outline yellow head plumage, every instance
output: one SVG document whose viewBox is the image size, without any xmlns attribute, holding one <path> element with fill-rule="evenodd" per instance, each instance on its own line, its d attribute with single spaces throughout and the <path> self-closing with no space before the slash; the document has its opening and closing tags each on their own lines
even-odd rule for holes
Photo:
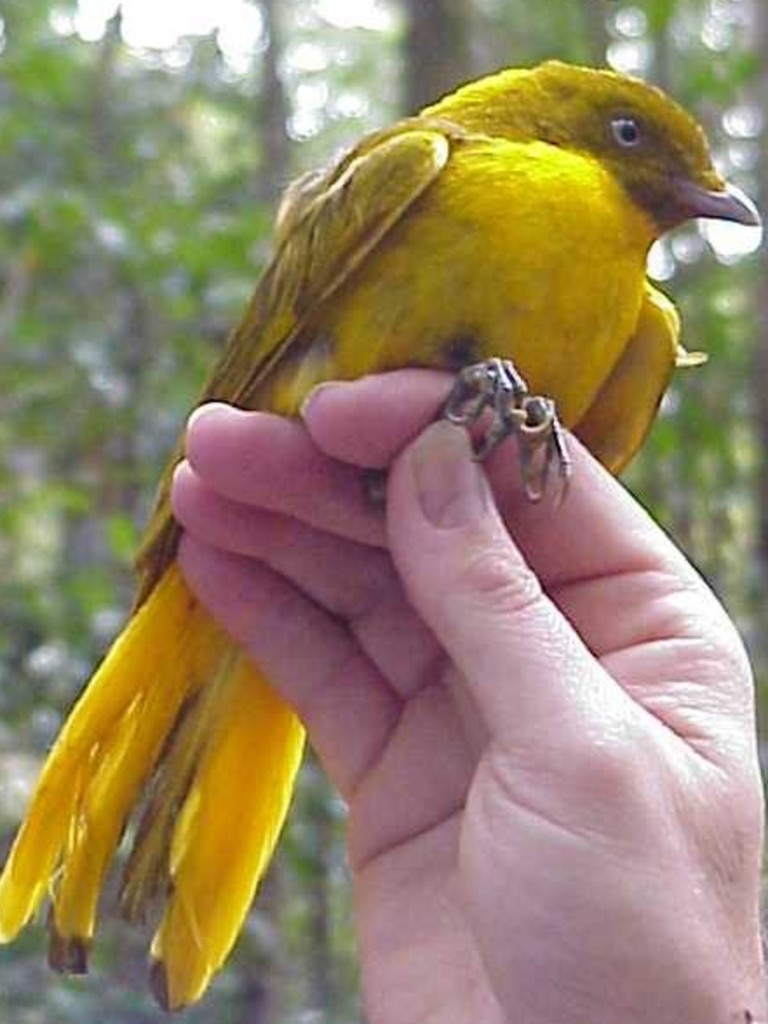
<svg viewBox="0 0 768 1024">
<path fill-rule="evenodd" d="M 710 216 L 752 224 L 759 222 L 755 210 L 727 190 L 725 183 L 714 167 L 706 136 L 699 123 L 663 91 L 641 80 L 608 70 L 580 67 L 551 60 L 532 69 L 512 69 L 470 84 L 428 109 L 426 113 L 455 120 L 471 130 L 514 139 L 535 139 L 560 147 L 590 155 L 607 168 L 640 207 L 646 211 L 660 233 L 694 216 Z"/>
</svg>

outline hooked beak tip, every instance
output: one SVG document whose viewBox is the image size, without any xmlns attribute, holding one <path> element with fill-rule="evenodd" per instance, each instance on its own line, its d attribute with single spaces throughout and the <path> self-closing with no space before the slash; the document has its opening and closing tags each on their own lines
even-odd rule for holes
<svg viewBox="0 0 768 1024">
<path fill-rule="evenodd" d="M 675 186 L 675 194 L 685 215 L 685 219 L 700 218 L 718 219 L 760 228 L 762 222 L 758 209 L 751 199 L 739 189 L 729 185 L 723 190 L 710 190 L 690 181 L 678 181 Z"/>
</svg>

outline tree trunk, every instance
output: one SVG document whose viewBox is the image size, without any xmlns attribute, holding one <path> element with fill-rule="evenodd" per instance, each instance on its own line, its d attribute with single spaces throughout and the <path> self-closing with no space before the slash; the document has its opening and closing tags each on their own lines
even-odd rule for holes
<svg viewBox="0 0 768 1024">
<path fill-rule="evenodd" d="M 261 930 L 262 934 L 258 937 L 246 930 L 238 942 L 238 965 L 239 995 L 235 1017 L 236 1024 L 275 1024 L 285 1018 L 285 1011 L 282 987 L 285 983 L 285 972 L 280 962 L 280 951 L 282 944 L 280 911 L 286 899 L 280 856 L 272 863 L 268 874 L 258 892 L 256 913 L 269 920 L 269 927 Z"/>
<path fill-rule="evenodd" d="M 332 849 L 334 840 L 332 815 L 329 806 L 330 792 L 318 765 L 313 761 L 310 768 L 311 774 L 309 798 L 306 810 L 311 841 L 312 873 L 306 896 L 308 906 L 307 955 L 308 980 L 312 1010 L 323 1020 L 333 1020 L 336 997 L 335 973 L 331 934 L 331 916 L 329 894 Z"/>
<path fill-rule="evenodd" d="M 470 0 L 403 0 L 406 20 L 406 34 L 404 45 L 403 105 L 406 113 L 413 113 L 450 91 L 473 76 L 470 42 Z"/>
<path fill-rule="evenodd" d="M 285 87 L 280 74 L 280 62 L 283 50 L 280 20 L 280 0 L 261 0 L 261 6 L 267 38 L 267 45 L 263 57 L 261 91 L 257 111 L 257 123 L 262 145 L 262 156 L 257 187 L 257 200 L 272 205 L 290 179 L 290 159 L 291 145 L 288 133 L 289 103 Z"/>
<path fill-rule="evenodd" d="M 758 551 L 764 580 L 768 574 L 768 401 L 766 393 L 768 382 L 768 248 L 763 244 L 760 255 L 763 270 L 758 276 L 755 298 L 756 313 L 755 326 L 754 371 L 751 376 L 753 392 L 752 399 L 757 428 L 757 451 L 759 459 L 756 498 L 759 518 Z M 763 0 L 754 0 L 753 9 L 755 21 L 755 54 L 762 64 L 754 95 L 755 99 L 765 96 L 768 89 L 768 59 L 765 54 L 768 43 L 768 9 Z M 764 212 L 768 201 L 768 132 L 764 131 L 762 159 L 760 163 L 760 201 Z"/>
<path fill-rule="evenodd" d="M 580 0 L 580 8 L 590 52 L 590 60 L 595 64 L 600 66 L 605 65 L 607 51 L 610 40 L 607 24 L 608 5 L 596 0 Z"/>
</svg>

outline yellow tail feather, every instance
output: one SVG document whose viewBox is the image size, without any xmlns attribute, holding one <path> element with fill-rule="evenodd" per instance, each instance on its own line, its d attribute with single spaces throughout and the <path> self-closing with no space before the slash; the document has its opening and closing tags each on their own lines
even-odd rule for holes
<svg viewBox="0 0 768 1024">
<path fill-rule="evenodd" d="M 125 871 L 120 896 L 121 911 L 125 919 L 133 923 L 143 922 L 150 907 L 158 897 L 164 896 L 170 885 L 170 853 L 175 824 L 189 790 L 207 741 L 207 726 L 215 720 L 216 705 L 231 664 L 232 655 L 226 655 L 216 677 L 183 709 L 153 782 L 150 793 Z"/>
<path fill-rule="evenodd" d="M 113 646 L 76 705 L 48 757 L 24 821 L 0 877 L 0 942 L 12 939 L 36 911 L 51 886 L 56 891 L 63 879 L 65 920 L 54 922 L 58 933 L 88 940 L 93 930 L 85 915 L 76 914 L 77 924 L 68 922 L 69 891 L 68 873 L 85 880 L 91 868 L 79 863 L 84 840 L 96 837 L 96 845 L 105 847 L 95 856 L 98 862 L 109 856 L 131 806 L 151 770 L 167 734 L 190 687 L 203 678 L 189 667 L 202 652 L 199 643 L 192 643 L 185 654 L 195 605 L 177 569 L 168 573 L 146 605 L 135 615 Z M 77 902 L 95 903 L 95 896 L 89 893 Z M 101 876 L 86 879 L 99 889 Z M 155 685 L 162 675 L 163 686 Z"/>
<path fill-rule="evenodd" d="M 169 895 L 169 904 L 153 944 L 155 989 L 166 1006 L 183 1005 L 199 996 L 233 944 L 284 820 L 303 744 L 303 732 L 294 715 L 252 668 L 233 653 L 232 644 L 191 596 L 176 566 L 172 566 L 129 622 L 76 705 L 51 752 L 0 879 L 0 941 L 10 941 L 37 910 L 47 893 L 52 899 L 50 960 L 55 968 L 77 972 L 84 971 L 103 879 L 130 813 L 156 770 L 157 778 L 127 872 L 123 901 L 128 917 L 140 918 L 150 898 Z M 246 773 L 255 777 L 245 794 L 240 781 Z"/>
<path fill-rule="evenodd" d="M 226 683 L 220 694 L 215 722 L 209 723 L 208 742 L 175 827 L 170 857 L 171 896 L 152 946 L 154 991 L 162 1005 L 174 1010 L 198 999 L 229 952 L 239 932 L 258 883 L 267 866 L 286 815 L 303 748 L 304 732 L 296 717 L 251 664 L 242 659 L 233 659 Z"/>
</svg>

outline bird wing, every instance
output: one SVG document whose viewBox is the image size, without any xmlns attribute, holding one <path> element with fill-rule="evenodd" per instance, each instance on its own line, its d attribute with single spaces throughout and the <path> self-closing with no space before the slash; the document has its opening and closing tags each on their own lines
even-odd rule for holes
<svg viewBox="0 0 768 1024">
<path fill-rule="evenodd" d="M 305 175 L 288 188 L 277 215 L 275 253 L 260 280 L 243 321 L 232 336 L 223 357 L 206 388 L 205 398 L 222 398 L 248 408 L 255 400 L 259 385 L 306 326 L 339 289 L 445 167 L 451 153 L 451 136 L 464 135 L 458 127 L 412 120 L 366 138 L 329 171 Z"/>
<path fill-rule="evenodd" d="M 703 361 L 699 353 L 687 354 L 680 344 L 680 321 L 675 305 L 663 294 L 647 282 L 635 330 L 615 367 L 596 395 L 590 407 L 574 429 L 577 436 L 610 471 L 617 474 L 630 460 L 642 443 L 655 417 L 658 406 L 676 366 L 695 365 Z"/>
<path fill-rule="evenodd" d="M 245 408 L 258 408 L 261 388 L 276 366 L 352 274 L 442 171 L 449 159 L 452 141 L 467 135 L 460 127 L 438 119 L 411 119 L 365 138 L 328 171 L 308 173 L 288 188 L 277 217 L 274 254 L 257 285 L 244 318 L 233 334 L 201 397 L 201 401 L 224 400 Z M 136 561 L 141 579 L 136 605 L 144 601 L 175 556 L 180 530 L 170 514 L 169 494 L 173 468 L 183 454 L 183 439 L 162 476 L 156 503 Z"/>
</svg>

